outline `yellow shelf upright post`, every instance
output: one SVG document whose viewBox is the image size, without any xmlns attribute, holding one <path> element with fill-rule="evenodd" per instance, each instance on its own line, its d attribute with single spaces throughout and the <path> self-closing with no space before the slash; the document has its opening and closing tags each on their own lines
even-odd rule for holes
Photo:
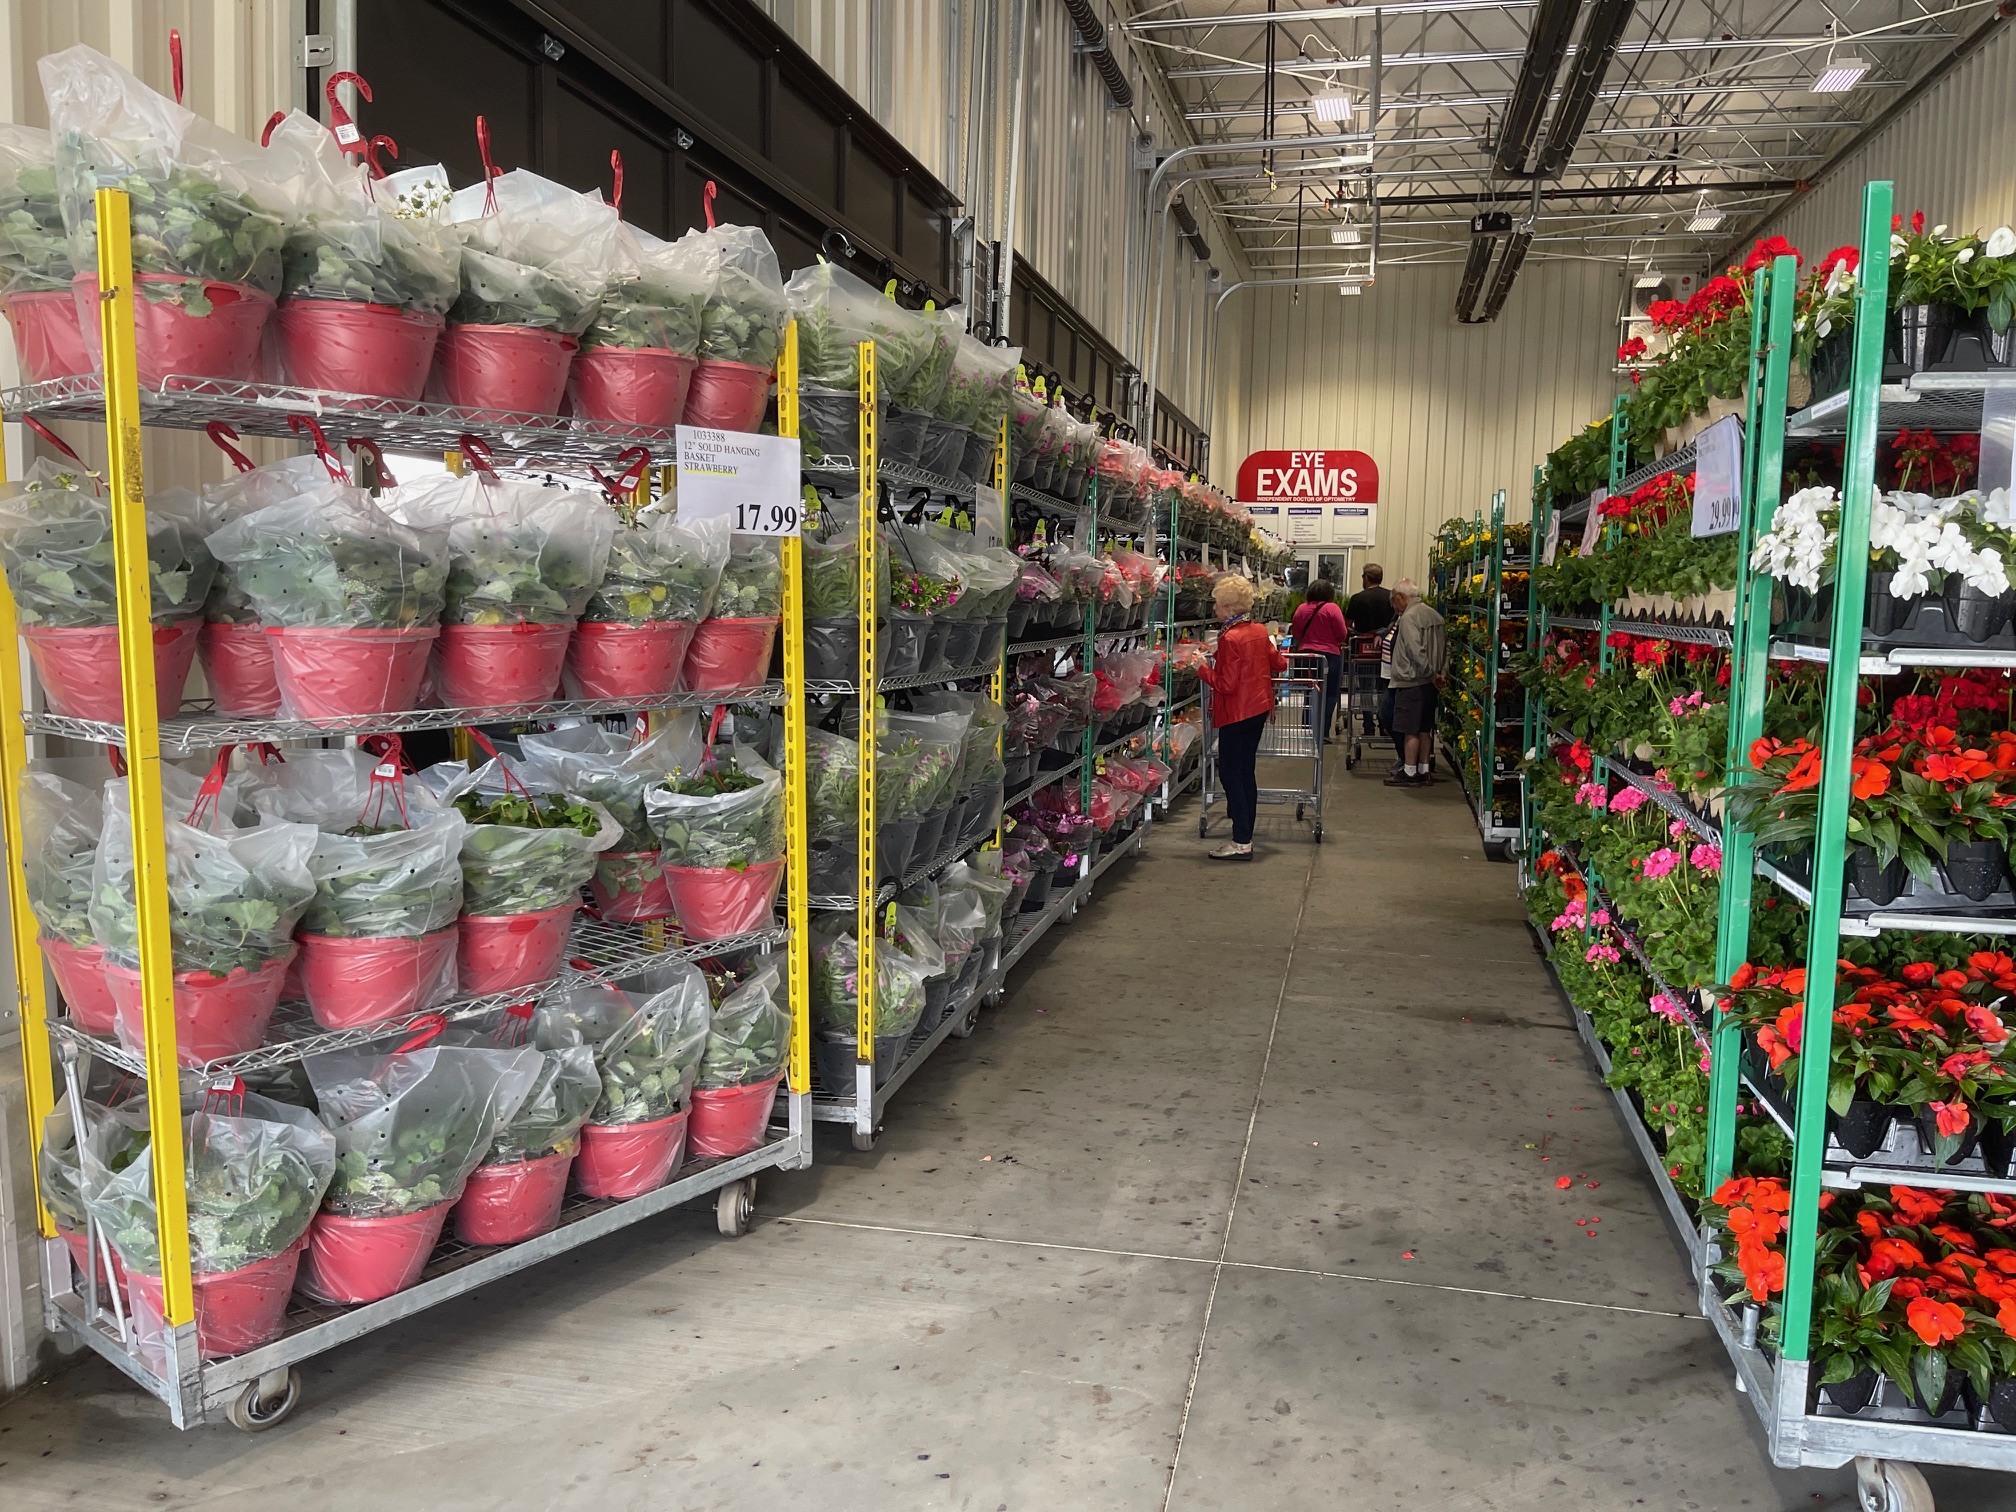
<svg viewBox="0 0 2016 1512">
<path fill-rule="evenodd" d="M 783 614 L 784 730 L 787 771 L 784 790 L 787 838 L 786 893 L 788 1001 L 791 1009 L 788 1073 L 789 1090 L 796 1097 L 810 1092 L 809 935 L 809 832 L 807 808 L 806 708 L 801 536 L 793 534 L 782 541 Z M 794 320 L 786 325 L 778 379 L 778 435 L 795 439 L 799 433 L 798 328 Z M 793 1126 L 800 1123 L 794 1104 Z"/>
<path fill-rule="evenodd" d="M 184 1184 L 185 1165 L 174 1016 L 173 970 L 146 514 L 145 510 L 128 196 L 122 191 L 101 189 L 96 192 L 102 350 L 127 765 L 153 1174 L 165 1317 L 174 1335 L 177 1381 L 168 1382 L 176 1397 L 189 1398 L 178 1387 L 197 1373 L 193 1301 Z"/>
<path fill-rule="evenodd" d="M 877 456 L 875 347 L 872 340 L 859 344 L 859 415 L 858 428 L 859 530 L 858 797 L 856 909 L 858 1007 L 855 1126 L 853 1138 L 857 1147 L 866 1148 L 873 1138 L 874 1035 L 875 1031 L 877 853 L 875 774 L 879 718 L 877 676 L 878 663 L 876 625 L 878 611 L 879 495 Z"/>
<path fill-rule="evenodd" d="M 991 483 L 1002 498 L 1004 517 L 1007 522 L 1007 538 L 1003 544 L 1013 548 L 1013 510 L 1009 501 L 1008 452 L 1009 424 L 1005 414 L 999 424 L 992 460 Z M 1007 650 L 1004 636 L 1002 659 L 990 678 L 990 693 L 996 704 L 1005 709 Z M 990 845 L 997 852 L 1004 844 L 1005 808 L 999 817 Z M 997 729 L 995 737 L 997 763 L 1004 756 L 1004 731 Z"/>
</svg>

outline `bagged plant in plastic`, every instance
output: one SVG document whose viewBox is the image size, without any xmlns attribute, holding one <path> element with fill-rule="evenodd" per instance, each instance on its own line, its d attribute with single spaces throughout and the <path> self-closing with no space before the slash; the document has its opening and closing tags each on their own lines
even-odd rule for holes
<svg viewBox="0 0 2016 1512">
<path fill-rule="evenodd" d="M 714 278 L 703 312 L 698 356 L 704 361 L 731 362 L 765 370 L 774 369 L 788 315 L 783 283 L 774 251 L 760 228 L 725 225 L 688 233 L 681 243 L 695 246 L 700 265 Z"/>
<path fill-rule="evenodd" d="M 1008 719 L 1001 705 L 984 693 L 967 693 L 952 689 L 915 691 L 911 696 L 912 710 L 919 714 L 961 714 L 968 720 L 961 744 L 960 762 L 951 785 L 955 792 L 1004 777 L 998 739 Z"/>
<path fill-rule="evenodd" d="M 965 734 L 972 718 L 969 711 L 956 710 L 933 714 L 886 711 L 879 717 L 878 780 L 884 761 L 894 762 L 889 792 L 893 817 L 901 818 L 931 813 L 951 802 L 962 769 Z"/>
<path fill-rule="evenodd" d="M 58 291 L 69 294 L 73 268 L 57 185 L 54 143 L 49 131 L 6 122 L 0 125 L 0 295 Z"/>
<path fill-rule="evenodd" d="M 854 1036 L 859 1022 L 859 951 L 851 914 L 829 914 L 813 925 L 810 991 L 814 1027 L 824 1032 Z M 913 956 L 889 939 L 878 942 L 876 974 L 876 1038 L 880 1039 L 911 1034 L 926 1007 L 924 982 L 942 972 L 943 960 L 922 922 L 909 910 L 897 905 L 899 917 L 908 916 L 907 938 L 926 946 L 923 957 Z"/>
<path fill-rule="evenodd" d="M 218 560 L 233 567 L 239 587 L 268 627 L 401 629 L 431 626 L 440 620 L 448 571 L 448 538 L 445 529 L 417 529 L 392 519 L 360 489 L 328 482 L 240 518 L 213 533 L 208 544 Z"/>
<path fill-rule="evenodd" d="M 783 846 L 783 777 L 748 748 L 741 748 L 690 770 L 677 770 L 645 793 L 645 808 L 669 866 L 743 870 L 780 859 Z"/>
<path fill-rule="evenodd" d="M 446 533 L 451 551 L 443 623 L 488 626 L 567 623 L 577 619 L 603 580 L 616 527 L 612 513 L 591 494 L 514 479 L 488 479 L 478 473 L 464 478 L 443 477 L 398 489 L 388 502 L 388 513 L 417 530 Z"/>
<path fill-rule="evenodd" d="M 331 481 L 322 461 L 311 453 L 259 466 L 203 488 L 202 499 L 210 533 L 266 508 L 292 500 Z M 205 621 L 214 624 L 252 625 L 260 622 L 259 610 L 240 585 L 234 564 L 218 561 L 203 608 Z"/>
<path fill-rule="evenodd" d="M 986 927 L 982 935 L 983 939 L 998 933 L 1002 923 L 1002 910 L 1013 884 L 1002 875 L 983 867 L 960 860 L 947 869 L 940 877 L 941 897 L 956 890 L 970 893 L 979 901 L 986 919 Z"/>
<path fill-rule="evenodd" d="M 777 540 L 765 537 L 736 536 L 719 582 L 709 616 L 718 619 L 766 618 L 780 615 L 782 602 L 781 559 Z"/>
<path fill-rule="evenodd" d="M 1012 402 L 1016 371 L 1021 359 L 1021 348 L 991 346 L 969 335 L 961 335 L 936 412 L 939 419 L 964 426 L 991 439 Z"/>
<path fill-rule="evenodd" d="M 464 915 L 490 917 L 538 912 L 573 904 L 594 870 L 600 854 L 617 844 L 623 827 L 601 804 L 531 787 L 497 759 L 473 771 L 454 763 L 443 763 L 420 774 L 419 780 L 445 804 L 457 808 L 468 823 L 461 850 L 464 884 Z"/>
<path fill-rule="evenodd" d="M 732 990 L 714 1010 L 695 1089 L 711 1091 L 772 1082 L 781 1077 L 788 1050 L 790 1016 L 778 1000 L 782 987 L 778 965 L 771 961 L 757 968 L 746 980 Z"/>
<path fill-rule="evenodd" d="M 928 306 L 920 315 L 930 341 L 915 369 L 906 381 L 890 390 L 892 403 L 904 409 L 935 415 L 953 374 L 954 365 L 964 333 L 962 313 L 955 310 L 935 310 Z M 878 383 L 880 379 L 881 350 L 878 343 Z"/>
<path fill-rule="evenodd" d="M 33 464 L 19 482 L 0 484 L 0 553 L 20 625 L 59 628 L 109 627 L 118 623 L 110 502 L 81 470 L 42 459 Z M 186 490 L 167 490 L 150 497 L 147 508 L 150 588 L 154 623 L 165 624 L 199 617 L 216 566 L 205 541 L 201 502 Z"/>
<path fill-rule="evenodd" d="M 646 811 L 645 792 L 677 765 L 697 762 L 698 748 L 690 723 L 674 720 L 655 735 L 641 741 L 590 723 L 519 738 L 520 757 L 514 768 L 531 789 L 594 802 L 609 813 L 621 828 L 614 848 L 621 851 L 655 850 L 659 844 Z"/>
<path fill-rule="evenodd" d="M 671 621 L 696 623 L 709 615 L 731 553 L 732 538 L 727 517 L 719 516 L 687 523 L 654 511 L 618 523 L 613 535 L 606 573 L 581 615 L 586 621 L 635 625 Z"/>
<path fill-rule="evenodd" d="M 805 382 L 832 391 L 858 395 L 860 388 L 859 344 L 866 340 L 876 342 L 877 389 L 897 401 L 933 353 L 937 334 L 927 318 L 907 310 L 845 270 L 822 260 L 796 271 L 784 288 L 788 309 L 799 325 L 800 377 Z"/>
<path fill-rule="evenodd" d="M 859 494 L 820 499 L 814 526 L 802 541 L 802 578 L 807 619 L 856 619 L 859 612 Z M 887 551 L 876 554 L 882 581 L 877 603 L 887 603 L 890 563 Z"/>
<path fill-rule="evenodd" d="M 473 1027 L 452 1026 L 444 1036 L 444 1043 L 508 1050 L 529 1048 L 539 1056 L 537 1072 L 524 1099 L 495 1136 L 480 1164 L 510 1164 L 573 1151 L 580 1129 L 594 1109 L 601 1087 L 594 1046 L 581 1042 L 545 1016 L 546 1005 L 536 1011 L 529 1006 L 500 1010 L 494 1019 Z"/>
<path fill-rule="evenodd" d="M 607 278 L 619 262 L 619 213 L 599 200 L 520 168 L 455 193 L 445 212 L 461 238 L 460 293 L 447 314 L 450 324 L 539 328 L 578 338 L 594 320 Z"/>
<path fill-rule="evenodd" d="M 859 801 L 859 743 L 854 739 L 816 727 L 807 730 L 807 793 L 808 827 L 811 838 L 853 838 L 857 829 Z"/>
<path fill-rule="evenodd" d="M 62 1234 L 81 1237 L 86 1230 L 87 1212 L 83 1183 L 82 1146 L 85 1132 L 94 1140 L 94 1167 L 101 1177 L 116 1176 L 149 1150 L 150 1130 L 145 1093 L 112 1107 L 94 1100 L 92 1090 L 87 1087 L 80 1114 L 73 1106 L 67 1089 L 44 1119 L 37 1164 L 38 1191 Z"/>
<path fill-rule="evenodd" d="M 685 1106 L 699 1069 L 709 1031 L 710 999 L 704 974 L 693 963 L 679 962 L 654 969 L 641 1002 L 632 1000 L 640 995 L 604 983 L 577 988 L 539 1011 L 544 1035 L 570 1037 L 593 1047 L 600 1087 L 589 1120 L 600 1127 L 648 1123 L 669 1117 Z"/>
<path fill-rule="evenodd" d="M 45 939 L 55 939 L 84 949 L 96 945 L 88 911 L 94 894 L 94 867 L 103 825 L 102 784 L 75 779 L 84 774 L 68 761 L 37 760 L 19 777 L 24 879 L 30 905 Z M 80 764 L 102 773 L 104 764 L 96 760 Z"/>
<path fill-rule="evenodd" d="M 717 274 L 696 242 L 669 243 L 625 222 L 617 232 L 617 256 L 594 318 L 581 336 L 583 349 L 599 346 L 669 350 L 690 358 L 698 354 L 704 316 Z"/>
</svg>

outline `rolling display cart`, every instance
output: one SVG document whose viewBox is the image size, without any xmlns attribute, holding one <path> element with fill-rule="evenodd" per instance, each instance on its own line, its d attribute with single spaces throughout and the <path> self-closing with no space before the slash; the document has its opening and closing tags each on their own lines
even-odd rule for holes
<svg viewBox="0 0 2016 1512">
<path fill-rule="evenodd" d="M 1431 565 L 1431 582 L 1445 620 L 1450 656 L 1448 687 L 1437 718 L 1443 751 L 1463 788 L 1488 857 L 1508 859 L 1520 840 L 1519 818 L 1524 808 L 1524 782 L 1513 743 L 1526 728 L 1525 692 L 1513 678 L 1506 653 L 1507 637 L 1523 642 L 1530 563 L 1524 527 L 1507 527 L 1505 490 L 1495 491 L 1488 516 L 1477 514 L 1468 525 L 1453 520 L 1444 524 Z"/>
<path fill-rule="evenodd" d="M 221 421 L 244 433 L 289 439 L 291 422 L 310 415 L 341 435 L 411 450 L 468 450 L 485 441 L 499 459 L 581 472 L 640 446 L 661 464 L 676 457 L 674 433 L 472 411 L 254 384 L 172 379 L 143 393 L 137 377 L 128 199 L 122 191 L 99 190 L 96 205 L 105 377 L 63 379 L 4 395 L 8 415 L 104 423 L 108 438 L 124 725 L 38 713 L 22 684 L 13 597 L 0 591 L 0 762 L 9 886 L 32 1158 L 54 1101 L 56 1066 L 73 1082 L 86 1056 L 103 1060 L 147 1084 L 165 1335 L 143 1351 L 121 1300 L 100 1287 L 95 1264 L 73 1269 L 71 1250 L 37 1191 L 46 1326 L 93 1350 L 163 1402 L 179 1428 L 222 1419 L 248 1430 L 277 1424 L 301 1401 L 298 1362 L 685 1202 L 711 1197 L 724 1234 L 746 1231 L 758 1172 L 803 1167 L 812 1159 L 807 999 L 804 720 L 798 539 L 782 541 L 784 680 L 727 696 L 730 702 L 783 710 L 787 873 L 784 918 L 727 940 L 688 941 L 663 924 L 577 923 L 560 980 L 434 1006 L 426 1014 L 331 1034 L 284 1008 L 264 1046 L 195 1068 L 196 1082 L 229 1090 L 243 1074 L 289 1067 L 314 1054 L 384 1041 L 388 1035 L 482 1015 L 583 981 L 620 980 L 652 965 L 749 949 L 786 951 L 791 1019 L 783 1124 L 772 1123 L 758 1148 L 733 1158 L 691 1161 L 669 1184 L 629 1201 L 569 1198 L 553 1231 L 519 1244 L 482 1248 L 442 1241 L 415 1285 L 376 1302 L 351 1307 L 291 1304 L 278 1340 L 222 1360 L 200 1357 L 183 1182 L 184 1153 L 161 777 L 162 759 L 250 741 L 274 743 L 721 704 L 722 694 L 674 694 L 645 701 L 581 700 L 399 713 L 322 723 L 227 718 L 200 710 L 158 715 L 140 427 L 199 429 Z M 19 783 L 34 741 L 54 735 L 124 751 L 134 836 L 143 1046 L 137 1053 L 86 1031 L 71 1012 L 57 1013 L 27 896 Z M 783 433 L 796 434 L 796 331 L 789 327 L 778 379 Z M 80 1239 L 84 1255 L 110 1253 L 94 1223 Z"/>
</svg>

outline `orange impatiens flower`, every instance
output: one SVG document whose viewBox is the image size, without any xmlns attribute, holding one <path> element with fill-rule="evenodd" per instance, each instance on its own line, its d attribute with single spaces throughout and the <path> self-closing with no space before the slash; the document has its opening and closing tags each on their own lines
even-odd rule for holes
<svg viewBox="0 0 2016 1512">
<path fill-rule="evenodd" d="M 1926 1193 L 1907 1186 L 1896 1186 L 1891 1189 L 1891 1200 L 1906 1223 L 1914 1225 L 1925 1224 L 1938 1217 L 1951 1197 L 1951 1192 Z"/>
<path fill-rule="evenodd" d="M 1906 1311 L 1907 1322 L 1925 1345 L 1934 1346 L 1958 1337 L 1965 1331 L 1965 1314 L 1959 1306 L 1927 1297 L 1919 1297 L 1910 1303 Z"/>
<path fill-rule="evenodd" d="M 1877 761 L 1862 757 L 1853 757 L 1852 762 L 1852 794 L 1854 798 L 1864 800 L 1883 794 L 1890 786 L 1892 771 L 1890 767 Z"/>
<path fill-rule="evenodd" d="M 1784 780 L 1779 789 L 1779 793 L 1791 793 L 1818 787 L 1822 778 L 1821 755 L 1818 749 L 1809 747 L 1801 757 Z"/>
</svg>

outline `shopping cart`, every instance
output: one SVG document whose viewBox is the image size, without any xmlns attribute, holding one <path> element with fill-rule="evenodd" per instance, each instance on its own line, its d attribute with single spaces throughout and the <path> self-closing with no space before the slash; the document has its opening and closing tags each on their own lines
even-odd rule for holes
<svg viewBox="0 0 2016 1512">
<path fill-rule="evenodd" d="M 1323 834 L 1323 738 L 1315 723 L 1321 713 L 1327 667 L 1321 654 L 1287 652 L 1288 669 L 1274 679 L 1277 705 L 1264 730 L 1258 754 L 1261 760 L 1307 760 L 1310 764 L 1310 784 L 1307 789 L 1259 787 L 1257 797 L 1261 804 L 1295 804 L 1295 819 L 1312 823 L 1312 841 L 1320 844 Z M 1212 804 L 1224 795 L 1217 783 L 1217 745 L 1209 685 L 1202 688 L 1203 745 L 1199 838 L 1206 837 L 1213 822 Z"/>
<path fill-rule="evenodd" d="M 1353 637 L 1347 649 L 1341 694 L 1342 741 L 1345 745 L 1347 770 L 1352 769 L 1362 757 L 1368 743 L 1375 744 L 1380 733 L 1379 718 L 1382 693 L 1379 683 L 1381 635 L 1372 634 Z"/>
</svg>

